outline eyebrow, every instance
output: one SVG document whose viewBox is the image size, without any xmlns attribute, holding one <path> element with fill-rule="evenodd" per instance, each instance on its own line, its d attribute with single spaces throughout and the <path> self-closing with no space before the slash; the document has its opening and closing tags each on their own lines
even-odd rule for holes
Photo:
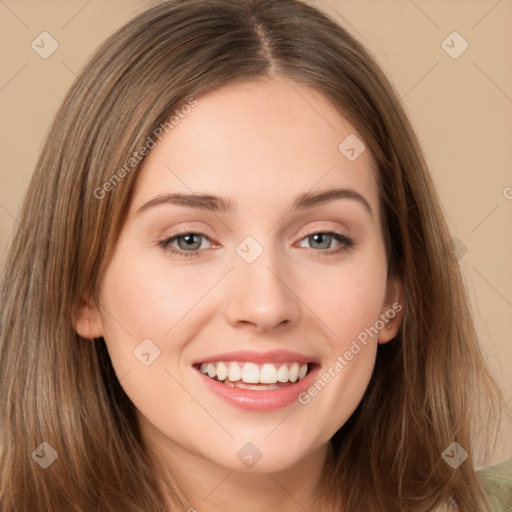
<svg viewBox="0 0 512 512">
<path fill-rule="evenodd" d="M 170 194 L 160 195 L 150 200 L 144 204 L 137 210 L 136 215 L 158 205 L 176 205 L 208 211 L 222 213 L 228 213 L 236 211 L 238 207 L 235 201 L 212 195 L 204 194 L 192 194 L 174 193 Z M 302 210 L 325 204 L 338 199 L 350 199 L 359 202 L 367 211 L 373 217 L 373 212 L 369 202 L 359 193 L 353 189 L 343 188 L 337 188 L 314 193 L 310 192 L 302 194 L 295 198 L 290 209 L 294 211 Z"/>
</svg>

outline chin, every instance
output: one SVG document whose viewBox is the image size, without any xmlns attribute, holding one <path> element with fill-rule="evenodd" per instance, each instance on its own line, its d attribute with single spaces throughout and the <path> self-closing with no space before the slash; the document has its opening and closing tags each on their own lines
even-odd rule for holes
<svg viewBox="0 0 512 512">
<path fill-rule="evenodd" d="M 245 436 L 243 440 L 230 440 L 221 451 L 214 453 L 202 453 L 214 464 L 219 465 L 230 471 L 248 473 L 275 473 L 287 470 L 300 463 L 312 455 L 315 447 L 295 439 L 294 443 L 290 445 L 290 436 L 283 437 L 276 435 L 274 440 L 259 438 L 252 441 L 250 436 Z"/>
</svg>

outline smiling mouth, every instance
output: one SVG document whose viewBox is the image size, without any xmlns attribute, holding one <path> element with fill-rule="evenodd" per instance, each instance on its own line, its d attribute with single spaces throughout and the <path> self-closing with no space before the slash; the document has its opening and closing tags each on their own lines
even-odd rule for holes
<svg viewBox="0 0 512 512">
<path fill-rule="evenodd" d="M 251 390 L 273 390 L 280 389 L 291 386 L 298 382 L 307 376 L 315 365 L 314 363 L 285 362 L 276 364 L 272 363 L 265 363 L 259 364 L 251 362 L 225 361 L 218 362 L 200 363 L 193 366 L 200 371 L 200 372 L 214 380 L 227 386 Z"/>
</svg>

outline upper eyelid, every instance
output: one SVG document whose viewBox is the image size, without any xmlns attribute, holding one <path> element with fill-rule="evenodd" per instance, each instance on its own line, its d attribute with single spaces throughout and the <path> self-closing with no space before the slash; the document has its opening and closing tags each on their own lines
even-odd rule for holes
<svg viewBox="0 0 512 512">
<path fill-rule="evenodd" d="M 164 238 L 161 242 L 173 242 L 177 239 L 189 235 L 197 235 L 205 238 L 209 241 L 214 245 L 219 244 L 214 239 L 205 233 L 198 230 L 189 230 L 180 231 L 176 233 Z M 337 230 L 329 228 L 322 229 L 317 228 L 315 229 L 309 230 L 300 237 L 299 240 L 300 241 L 309 236 L 320 233 L 325 234 L 332 234 L 339 235 L 348 239 L 353 240 L 350 236 Z M 189 251 L 192 252 L 199 252 L 197 251 Z"/>
<path fill-rule="evenodd" d="M 350 231 L 348 227 L 343 223 L 338 222 L 340 221 L 316 221 L 319 222 L 329 222 L 339 224 L 343 224 L 343 227 L 315 227 L 307 230 L 303 236 L 307 236 L 308 234 L 320 232 L 333 232 L 341 234 L 348 237 L 349 236 L 346 232 Z M 202 235 L 210 239 L 213 239 L 204 231 L 208 231 L 201 227 L 196 228 L 189 226 L 185 226 L 172 233 L 172 234 L 164 237 L 164 239 L 167 239 L 179 236 L 183 236 L 189 234 L 195 234 Z M 233 232 L 231 229 L 229 231 Z"/>
</svg>

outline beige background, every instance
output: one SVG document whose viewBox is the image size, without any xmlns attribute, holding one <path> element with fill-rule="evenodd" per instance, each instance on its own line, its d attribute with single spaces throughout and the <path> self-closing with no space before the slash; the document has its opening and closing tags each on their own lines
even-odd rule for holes
<svg viewBox="0 0 512 512">
<path fill-rule="evenodd" d="M 512 3 L 508 0 L 463 0 L 446 2 L 442 0 L 318 0 L 314 2 L 338 20 L 374 54 L 396 87 L 419 135 L 438 188 L 452 234 L 457 240 L 461 262 L 483 346 L 494 374 L 500 383 L 509 413 L 512 409 L 512 176 Z M 78 71 L 92 51 L 112 32 L 146 7 L 157 2 L 129 0 L 0 0 L 0 112 L 0 268 L 4 262 L 21 203 L 51 119 Z M 50 33 L 60 46 L 48 59 L 42 59 L 30 45 L 43 30 Z M 512 456 L 512 423 L 506 420 L 492 462 Z M 441 44 L 455 30 L 470 46 L 457 58 L 451 58 Z M 461 48 L 462 40 L 451 37 L 446 40 L 452 52 Z M 482 417 L 482 426 L 489 420 Z"/>
</svg>

